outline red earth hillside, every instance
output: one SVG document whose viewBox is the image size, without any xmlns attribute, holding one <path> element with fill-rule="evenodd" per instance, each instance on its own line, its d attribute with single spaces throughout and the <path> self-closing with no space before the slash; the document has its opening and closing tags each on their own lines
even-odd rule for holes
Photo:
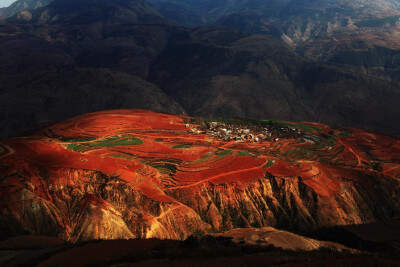
<svg viewBox="0 0 400 267">
<path fill-rule="evenodd" d="M 235 228 L 273 226 L 290 230 L 305 231 L 324 226 L 356 224 L 392 218 L 400 214 L 400 139 L 355 129 L 334 129 L 322 124 L 243 120 L 202 120 L 179 115 L 166 115 L 143 110 L 119 110 L 86 114 L 55 125 L 32 136 L 5 140 L 0 143 L 0 225 L 3 238 L 20 234 L 51 235 L 72 241 L 142 237 L 183 239 L 190 235 L 205 232 L 220 232 Z"/>
</svg>

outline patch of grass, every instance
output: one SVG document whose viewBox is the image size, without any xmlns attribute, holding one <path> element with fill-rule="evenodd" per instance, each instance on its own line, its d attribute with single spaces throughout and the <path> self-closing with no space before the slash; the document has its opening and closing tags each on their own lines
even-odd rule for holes
<svg viewBox="0 0 400 267">
<path fill-rule="evenodd" d="M 221 156 L 225 156 L 231 153 L 231 150 L 223 150 L 219 149 L 216 153 L 215 151 L 215 155 Z"/>
<path fill-rule="evenodd" d="M 338 137 L 347 137 L 351 135 L 351 132 L 350 132 L 346 130 L 342 131 L 341 132 L 341 133 L 335 136 Z"/>
<path fill-rule="evenodd" d="M 143 141 L 140 139 L 128 136 L 118 137 L 119 136 L 115 136 L 106 139 L 91 143 L 88 143 L 89 145 L 93 147 L 100 146 L 100 147 L 104 146 L 109 147 L 125 145 L 138 145 L 143 144 Z"/>
<path fill-rule="evenodd" d="M 58 139 L 63 142 L 87 142 L 96 140 L 96 138 L 94 137 L 59 137 Z"/>
<path fill-rule="evenodd" d="M 265 169 L 270 167 L 274 165 L 274 162 L 272 160 L 268 160 L 268 162 L 261 168 Z"/>
<path fill-rule="evenodd" d="M 288 126 L 295 127 L 295 125 L 294 124 L 282 121 L 272 120 L 260 120 L 264 123 L 268 125 L 280 125 L 290 127 Z"/>
<path fill-rule="evenodd" d="M 238 155 L 241 156 L 250 156 L 254 157 L 256 156 L 248 152 L 244 151 L 238 151 Z"/>
<path fill-rule="evenodd" d="M 116 146 L 133 145 L 138 145 L 143 144 L 143 140 L 129 136 L 114 136 L 101 140 L 100 140 L 93 142 L 87 142 L 81 143 L 71 144 L 67 146 L 67 149 L 82 153 L 96 148 L 99 147 L 112 147 Z"/>
<path fill-rule="evenodd" d="M 132 158 L 133 157 L 123 154 L 112 154 L 114 155 L 110 155 L 110 157 L 117 158 L 125 159 L 127 160 L 131 160 Z"/>
<path fill-rule="evenodd" d="M 141 163 L 152 167 L 156 169 L 161 173 L 166 174 L 175 174 L 177 171 L 177 165 L 179 165 L 179 163 L 173 160 L 167 159 L 155 159 L 153 160 L 144 160 L 140 161 Z"/>
<path fill-rule="evenodd" d="M 171 148 L 178 149 L 185 149 L 193 147 L 190 145 L 176 145 Z"/>
<path fill-rule="evenodd" d="M 163 165 L 154 165 L 153 167 L 157 169 L 160 173 L 165 174 L 169 174 L 174 173 L 174 175 L 177 171 L 177 166 L 171 164 L 167 164 L 167 163 Z"/>
<path fill-rule="evenodd" d="M 68 150 L 74 150 L 74 152 L 76 148 L 80 146 L 80 144 L 78 143 L 74 144 L 69 144 L 67 147 Z"/>
<path fill-rule="evenodd" d="M 297 126 L 296 127 L 307 132 L 312 133 L 318 133 L 322 132 L 322 129 L 319 128 L 314 126 L 299 123 L 295 125 Z"/>
<path fill-rule="evenodd" d="M 209 155 L 206 155 L 203 157 L 195 161 L 190 162 L 189 164 L 199 164 L 204 162 L 208 160 L 214 156 L 211 154 L 207 154 Z"/>
</svg>

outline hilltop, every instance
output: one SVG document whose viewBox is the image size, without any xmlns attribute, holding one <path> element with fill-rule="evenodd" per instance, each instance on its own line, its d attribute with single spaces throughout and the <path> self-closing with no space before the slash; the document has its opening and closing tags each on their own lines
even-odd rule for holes
<svg viewBox="0 0 400 267">
<path fill-rule="evenodd" d="M 0 192 L 2 237 L 26 234 L 55 236 L 73 242 L 97 239 L 141 238 L 184 239 L 193 234 L 221 232 L 236 228 L 272 226 L 301 233 L 324 227 L 365 223 L 396 218 L 399 210 L 400 140 L 354 128 L 334 129 L 322 124 L 269 121 L 256 121 L 240 119 L 206 121 L 181 115 L 169 115 L 140 110 L 120 110 L 93 113 L 73 118 L 45 129 L 30 137 L 13 138 L 2 142 L 0 168 L 3 175 Z M 230 140 L 225 134 L 232 135 Z"/>
</svg>

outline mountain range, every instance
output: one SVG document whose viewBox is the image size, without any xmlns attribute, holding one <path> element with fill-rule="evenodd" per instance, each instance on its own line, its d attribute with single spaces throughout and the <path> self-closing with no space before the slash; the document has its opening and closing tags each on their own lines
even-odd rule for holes
<svg viewBox="0 0 400 267">
<path fill-rule="evenodd" d="M 55 122 L 77 115 L 98 110 L 122 108 L 143 108 L 166 112 L 183 113 L 196 116 L 265 118 L 284 120 L 324 122 L 334 126 L 352 126 L 394 135 L 400 134 L 399 111 L 400 92 L 397 74 L 399 56 L 395 39 L 390 44 L 384 34 L 392 31 L 391 38 L 395 38 L 397 2 L 383 1 L 379 5 L 371 1 L 329 1 L 322 4 L 317 1 L 272 1 L 191 1 L 95 0 L 75 1 L 57 0 L 49 4 L 32 2 L 43 7 L 29 11 L 22 11 L 6 19 L 0 28 L 0 62 L 2 136 L 10 136 L 35 129 L 41 124 Z M 348 20 L 351 16 L 352 24 L 363 23 L 348 30 L 350 24 L 343 25 L 332 20 Z M 377 38 L 352 38 L 368 34 L 374 34 L 380 30 L 381 41 Z M 186 18 L 193 21 L 181 21 L 176 18 Z M 394 19 L 386 22 L 383 16 Z"/>
<path fill-rule="evenodd" d="M 25 10 L 29 10 L 41 7 L 46 5 L 53 1 L 54 0 L 18 0 L 11 4 L 10 6 L 6 7 L 0 8 L 0 19 L 9 17 L 17 13 Z"/>
</svg>

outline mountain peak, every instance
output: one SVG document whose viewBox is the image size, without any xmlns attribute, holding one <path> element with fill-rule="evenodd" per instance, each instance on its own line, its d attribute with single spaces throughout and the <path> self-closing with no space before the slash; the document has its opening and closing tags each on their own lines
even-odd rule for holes
<svg viewBox="0 0 400 267">
<path fill-rule="evenodd" d="M 109 20 L 121 22 L 132 22 L 151 23 L 168 22 L 157 11 L 144 0 L 61 0 L 56 0 L 48 5 L 30 12 L 33 16 L 27 16 L 20 13 L 12 17 L 7 21 L 27 21 L 26 17 L 29 17 L 28 21 L 41 24 L 57 24 L 61 23 L 76 24 L 89 24 L 98 21 L 107 21 Z"/>
<path fill-rule="evenodd" d="M 8 7 L 0 8 L 0 19 L 10 17 L 15 14 L 22 11 L 29 10 L 30 10 L 44 6 L 52 2 L 54 0 L 17 0 L 9 6 Z"/>
</svg>

